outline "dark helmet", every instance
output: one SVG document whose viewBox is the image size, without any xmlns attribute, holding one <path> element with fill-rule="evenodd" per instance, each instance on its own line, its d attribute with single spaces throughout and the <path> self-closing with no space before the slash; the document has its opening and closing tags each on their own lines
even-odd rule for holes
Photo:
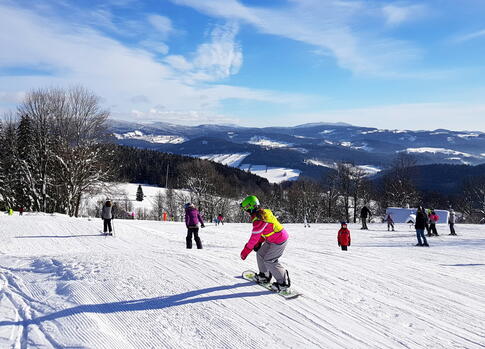
<svg viewBox="0 0 485 349">
<path fill-rule="evenodd" d="M 347 226 L 347 222 L 343 221 L 340 223 L 342 227 L 345 226 Z"/>
<path fill-rule="evenodd" d="M 184 206 L 185 209 L 194 208 L 195 206 L 191 203 L 186 203 Z"/>
</svg>

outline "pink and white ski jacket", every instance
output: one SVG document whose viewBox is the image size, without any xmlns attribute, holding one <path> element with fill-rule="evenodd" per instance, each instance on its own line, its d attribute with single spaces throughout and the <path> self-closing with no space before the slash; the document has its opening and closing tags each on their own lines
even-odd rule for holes
<svg viewBox="0 0 485 349">
<path fill-rule="evenodd" d="M 287 240 L 289 236 L 288 234 L 281 224 L 269 209 L 262 209 L 250 216 L 253 224 L 252 234 L 246 246 L 248 248 L 252 250 L 256 245 L 260 242 L 266 241 L 270 243 L 279 244 L 283 243 Z"/>
</svg>

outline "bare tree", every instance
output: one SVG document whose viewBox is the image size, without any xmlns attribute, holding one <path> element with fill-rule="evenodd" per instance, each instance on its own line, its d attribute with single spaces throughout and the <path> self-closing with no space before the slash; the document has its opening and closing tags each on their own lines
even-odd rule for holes
<svg viewBox="0 0 485 349">
<path fill-rule="evenodd" d="M 81 87 L 74 87 L 66 90 L 56 88 L 35 90 L 29 93 L 18 108 L 18 114 L 31 121 L 33 140 L 32 150 L 34 154 L 29 161 L 31 171 L 25 170 L 31 182 L 29 186 L 33 200 L 41 211 L 47 211 L 49 207 L 59 210 L 63 210 L 70 215 L 78 216 L 81 195 L 97 182 L 108 178 L 111 168 L 105 158 L 110 156 L 98 146 L 105 136 L 105 123 L 109 113 L 100 107 L 100 99 L 89 91 Z"/>
</svg>

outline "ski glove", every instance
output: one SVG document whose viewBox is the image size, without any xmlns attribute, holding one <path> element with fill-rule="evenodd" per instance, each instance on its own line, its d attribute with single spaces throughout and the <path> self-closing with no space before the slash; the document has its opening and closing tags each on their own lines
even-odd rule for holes
<svg viewBox="0 0 485 349">
<path fill-rule="evenodd" d="M 240 256 L 242 260 L 245 260 L 249 254 L 252 250 L 253 249 L 248 248 L 246 244 L 244 248 L 241 252 Z"/>
<path fill-rule="evenodd" d="M 202 223 L 201 228 L 205 228 L 205 225 L 203 224 Z"/>
</svg>

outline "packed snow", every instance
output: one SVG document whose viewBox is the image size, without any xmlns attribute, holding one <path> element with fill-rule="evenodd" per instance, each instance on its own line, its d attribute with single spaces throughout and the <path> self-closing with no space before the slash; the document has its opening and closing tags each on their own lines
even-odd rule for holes
<svg viewBox="0 0 485 349">
<path fill-rule="evenodd" d="M 250 235 L 250 224 L 227 224 L 216 227 L 211 225 L 200 231 L 204 249 L 186 250 L 185 245 L 185 226 L 181 223 L 128 220 L 114 220 L 115 237 L 100 237 L 101 219 L 79 219 L 56 215 L 1 215 L 0 223 L 0 348 L 336 348 L 483 348 L 485 343 L 485 261 L 485 226 L 457 225 L 457 237 L 445 236 L 447 227 L 439 224 L 440 237 L 429 238 L 430 248 L 415 247 L 415 233 L 405 224 L 396 224 L 397 232 L 387 232 L 383 224 L 369 224 L 370 231 L 362 231 L 351 223 L 352 244 L 348 251 L 341 251 L 336 243 L 337 224 L 317 224 L 305 229 L 301 224 L 285 224 L 291 238 L 281 262 L 289 269 L 293 288 L 304 293 L 299 299 L 287 300 L 239 277 L 242 271 L 257 268 L 254 252 L 243 262 L 238 255 Z"/>
<path fill-rule="evenodd" d="M 239 167 L 241 170 L 248 171 L 254 174 L 267 179 L 271 183 L 280 183 L 284 181 L 290 181 L 297 180 L 301 172 L 300 170 L 288 168 L 270 167 L 263 165 L 254 165 L 244 164 Z"/>
<path fill-rule="evenodd" d="M 114 133 L 113 135 L 118 139 L 132 139 L 143 140 L 152 143 L 167 144 L 165 143 L 175 144 L 179 144 L 184 142 L 187 140 L 184 138 L 179 136 L 169 135 L 147 135 L 142 132 L 138 130 L 134 130 L 136 131 L 129 132 L 122 134 Z"/>
</svg>

